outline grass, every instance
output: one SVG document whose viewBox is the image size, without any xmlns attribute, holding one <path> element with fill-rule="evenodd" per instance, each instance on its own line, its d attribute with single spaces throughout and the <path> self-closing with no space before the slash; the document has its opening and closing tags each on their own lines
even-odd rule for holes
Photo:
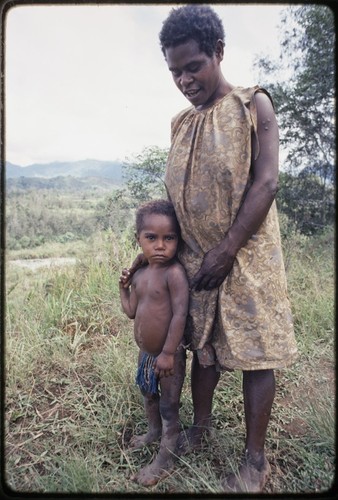
<svg viewBox="0 0 338 500">
<path fill-rule="evenodd" d="M 7 267 L 6 337 L 5 353 L 6 373 L 5 412 L 6 480 L 8 487 L 17 492 L 54 493 L 153 493 L 158 495 L 172 493 L 221 493 L 221 477 L 236 469 L 243 446 L 245 429 L 240 372 L 231 372 L 222 376 L 214 397 L 213 429 L 210 439 L 204 442 L 202 450 L 180 459 L 173 473 L 154 487 L 144 488 L 130 481 L 130 475 L 149 462 L 156 451 L 156 444 L 137 451 L 129 451 L 126 445 L 133 434 L 143 432 L 146 427 L 141 396 L 134 382 L 137 354 L 132 331 L 132 322 L 121 312 L 118 294 L 118 277 L 122 267 L 129 265 L 137 251 L 124 235 L 118 239 L 110 235 L 99 234 L 84 248 L 72 249 L 79 260 L 75 266 L 61 269 L 42 269 L 34 273 L 26 269 Z M 289 293 L 293 308 L 299 359 L 291 368 L 276 372 L 277 392 L 267 438 L 267 455 L 273 473 L 266 487 L 266 493 L 312 493 L 325 492 L 331 487 L 335 472 L 335 430 L 334 311 L 333 236 L 329 234 L 312 239 L 293 234 L 284 243 L 288 259 L 288 273 Z M 181 424 L 187 427 L 191 423 L 192 411 L 188 370 L 181 401 Z"/>
<path fill-rule="evenodd" d="M 85 254 L 88 250 L 88 242 L 81 240 L 72 241 L 63 243 L 53 242 L 46 243 L 43 245 L 36 247 L 16 250 L 12 250 L 7 253 L 7 260 L 26 259 L 52 258 L 63 257 L 72 257 L 81 255 Z"/>
</svg>

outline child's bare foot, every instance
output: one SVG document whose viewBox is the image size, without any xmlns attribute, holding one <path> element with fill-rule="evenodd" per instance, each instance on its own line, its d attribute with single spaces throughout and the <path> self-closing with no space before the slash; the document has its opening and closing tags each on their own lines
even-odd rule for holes
<svg viewBox="0 0 338 500">
<path fill-rule="evenodd" d="M 157 456 L 152 463 L 142 468 L 138 473 L 131 477 L 132 480 L 144 486 L 152 486 L 158 483 L 162 479 L 169 475 L 173 467 L 174 463 L 173 458 L 164 458 L 159 455 Z"/>
<path fill-rule="evenodd" d="M 158 429 L 159 430 L 153 430 L 146 433 L 142 435 L 132 437 L 128 445 L 128 448 L 132 450 L 136 449 L 141 448 L 156 441 L 160 438 L 162 430 Z"/>
<path fill-rule="evenodd" d="M 192 452 L 200 450 L 202 445 L 202 440 L 204 435 L 210 431 L 204 427 L 192 426 L 185 431 L 180 432 L 177 442 L 175 452 L 178 456 L 182 456 Z"/>
</svg>

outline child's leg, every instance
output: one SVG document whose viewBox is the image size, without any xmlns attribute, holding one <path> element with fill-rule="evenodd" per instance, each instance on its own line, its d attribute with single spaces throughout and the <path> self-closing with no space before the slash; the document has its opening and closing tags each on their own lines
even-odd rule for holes
<svg viewBox="0 0 338 500">
<path fill-rule="evenodd" d="M 147 433 L 137 436 L 133 436 L 130 441 L 129 448 L 134 449 L 140 448 L 157 440 L 161 436 L 162 432 L 162 424 L 160 412 L 159 405 L 160 398 L 158 394 L 143 393 L 144 401 L 145 414 L 147 419 L 148 425 L 148 429 Z"/>
<path fill-rule="evenodd" d="M 152 463 L 140 470 L 135 479 L 142 485 L 147 486 L 154 485 L 163 477 L 168 474 L 172 467 L 174 462 L 174 452 L 180 428 L 179 415 L 179 406 L 180 396 L 184 380 L 186 355 L 184 348 L 181 346 L 175 355 L 174 368 L 174 375 L 167 377 L 163 377 L 160 381 L 161 390 L 160 405 L 160 411 L 162 422 L 162 436 L 159 451 Z"/>
<path fill-rule="evenodd" d="M 160 397 L 159 394 L 152 394 L 141 390 L 144 400 L 145 415 L 147 419 L 148 425 L 148 429 L 147 433 L 137 436 L 132 437 L 129 443 L 129 448 L 134 449 L 140 448 L 157 440 L 161 436 L 162 432 L 162 423 L 159 406 Z M 138 366 L 140 366 L 142 359 L 144 353 L 140 350 L 138 360 Z"/>
</svg>

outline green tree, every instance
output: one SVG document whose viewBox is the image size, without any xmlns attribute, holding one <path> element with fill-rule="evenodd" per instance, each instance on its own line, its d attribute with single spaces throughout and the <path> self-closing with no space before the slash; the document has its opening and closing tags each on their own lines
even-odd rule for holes
<svg viewBox="0 0 338 500">
<path fill-rule="evenodd" d="M 129 157 L 123 165 L 127 188 L 132 198 L 136 204 L 155 198 L 167 197 L 164 184 L 164 177 L 165 169 L 168 153 L 168 149 L 162 149 L 156 146 L 151 146 L 145 148 L 141 153 L 130 159 Z"/>
<path fill-rule="evenodd" d="M 287 145 L 288 154 L 287 162 L 294 173 L 306 167 L 312 167 L 316 164 L 321 165 L 324 170 L 323 177 L 327 180 L 332 179 L 332 172 L 326 173 L 334 161 L 335 128 L 334 124 L 335 72 L 334 54 L 335 50 L 335 31 L 333 14 L 329 7 L 318 5 L 305 5 L 296 8 L 291 6 L 283 11 L 280 30 L 282 34 L 280 59 L 274 62 L 266 57 L 256 60 L 256 66 L 260 69 L 261 79 L 272 94 L 276 105 L 281 132 L 281 143 Z"/>
<path fill-rule="evenodd" d="M 295 197 L 304 197 L 315 212 L 320 215 L 314 223 L 314 229 L 332 222 L 333 185 L 335 178 L 335 127 L 334 118 L 335 96 L 335 30 L 333 13 L 328 6 L 313 4 L 311 5 L 291 6 L 284 10 L 281 19 L 281 49 L 279 58 L 274 60 L 265 56 L 256 59 L 255 67 L 259 69 L 261 84 L 270 91 L 275 102 L 280 129 L 281 144 L 285 145 L 287 153 L 284 167 L 290 175 L 287 185 L 289 189 L 293 179 L 295 183 L 293 190 L 300 188 Z M 284 198 L 282 206 L 288 201 L 287 193 L 280 193 Z M 304 185 L 307 185 L 308 192 L 304 194 Z M 311 221 L 302 226 L 310 227 Z M 301 172 L 302 179 L 297 179 Z M 304 181 L 309 176 L 308 182 Z"/>
<path fill-rule="evenodd" d="M 280 189 L 278 193 L 277 200 L 278 207 L 280 211 L 287 215 L 289 220 L 296 226 L 298 230 L 305 234 L 310 234 L 322 230 L 326 225 L 333 224 L 335 215 L 334 198 L 334 190 L 332 185 L 327 187 L 328 193 L 324 200 L 322 194 L 322 186 L 319 177 L 304 170 L 299 175 L 295 176 L 287 172 L 280 172 Z M 321 205 L 325 205 L 323 212 L 318 209 Z M 323 221 L 323 214 L 324 213 L 325 218 Z"/>
<path fill-rule="evenodd" d="M 125 180 L 125 187 L 115 190 L 109 198 L 107 202 L 105 215 L 101 211 L 101 216 L 100 220 L 102 227 L 111 227 L 115 233 L 120 233 L 133 227 L 134 223 L 134 213 L 137 206 L 146 201 L 157 198 L 167 198 L 164 182 L 164 176 L 168 153 L 168 149 L 162 149 L 156 146 L 151 146 L 143 149 L 141 153 L 136 155 L 132 158 L 127 158 L 123 165 L 123 177 Z"/>
</svg>

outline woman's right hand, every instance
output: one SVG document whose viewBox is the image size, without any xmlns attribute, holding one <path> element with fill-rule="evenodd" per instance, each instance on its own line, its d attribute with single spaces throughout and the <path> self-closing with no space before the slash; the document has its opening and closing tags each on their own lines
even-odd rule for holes
<svg viewBox="0 0 338 500">
<path fill-rule="evenodd" d="M 131 276 L 130 271 L 128 268 L 124 268 L 121 273 L 119 280 L 120 287 L 125 288 L 129 288 L 129 287 L 131 283 Z"/>
<path fill-rule="evenodd" d="M 143 253 L 141 253 L 137 255 L 130 268 L 129 269 L 130 275 L 132 275 L 140 268 L 146 265 L 148 265 L 148 261 L 145 257 Z"/>
<path fill-rule="evenodd" d="M 130 286 L 132 277 L 135 272 L 142 267 L 148 264 L 148 262 L 145 258 L 143 253 L 141 253 L 137 255 L 137 256 L 134 260 L 130 268 L 125 268 L 123 269 L 120 277 L 119 280 L 120 285 L 124 288 L 128 288 Z"/>
</svg>

